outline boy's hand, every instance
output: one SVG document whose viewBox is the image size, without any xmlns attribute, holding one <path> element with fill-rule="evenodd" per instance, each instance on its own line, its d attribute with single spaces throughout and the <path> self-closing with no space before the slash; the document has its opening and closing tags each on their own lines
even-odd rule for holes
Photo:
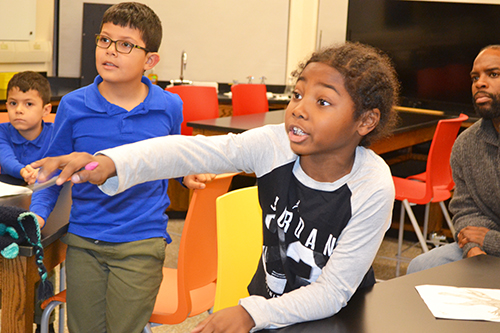
<svg viewBox="0 0 500 333">
<path fill-rule="evenodd" d="M 31 165 L 28 165 L 21 169 L 20 174 L 23 178 L 26 183 L 30 185 L 35 183 L 37 178 L 38 173 L 38 169 L 34 169 Z"/>
<path fill-rule="evenodd" d="M 94 156 L 87 153 L 76 153 L 54 157 L 50 157 L 31 163 L 32 168 L 41 168 L 38 177 L 38 181 L 42 183 L 50 179 L 53 173 L 58 169 L 62 170 L 59 176 L 58 175 L 57 185 L 61 185 L 70 178 L 73 183 L 79 183 L 88 182 L 99 185 L 103 183 L 109 178 L 116 175 L 116 169 L 113 161 L 108 157 L 104 155 L 100 155 Z M 97 162 L 98 166 L 91 170 L 81 170 L 87 165 L 92 162 Z"/>
<path fill-rule="evenodd" d="M 183 179 L 183 184 L 190 189 L 194 190 L 195 189 L 204 189 L 206 186 L 206 184 L 214 179 L 216 175 L 215 174 L 205 173 L 207 174 L 202 174 L 185 176 Z"/>
<path fill-rule="evenodd" d="M 45 225 L 45 220 L 38 215 L 37 214 L 33 214 L 36 216 L 40 229 Z"/>
<path fill-rule="evenodd" d="M 252 318 L 246 310 L 240 305 L 239 305 L 221 310 L 211 315 L 194 328 L 191 333 L 223 333 L 248 333 L 255 324 Z"/>
</svg>

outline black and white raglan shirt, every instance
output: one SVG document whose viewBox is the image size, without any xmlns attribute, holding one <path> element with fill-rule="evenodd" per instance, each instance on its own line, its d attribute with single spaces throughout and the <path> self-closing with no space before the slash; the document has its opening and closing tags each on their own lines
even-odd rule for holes
<svg viewBox="0 0 500 333">
<path fill-rule="evenodd" d="M 384 235 L 390 224 L 395 193 L 390 170 L 386 163 L 371 150 L 361 147 L 356 148 L 355 159 L 351 172 L 333 183 L 318 182 L 308 176 L 300 167 L 300 158 L 291 150 L 285 126 L 281 124 L 265 126 L 239 134 L 205 137 L 171 136 L 152 139 L 100 152 L 110 157 L 115 163 L 117 175 L 99 187 L 103 192 L 112 195 L 143 182 L 159 179 L 180 177 L 188 174 L 238 172 L 255 173 L 258 179 L 259 199 L 263 214 L 264 245 L 259 267 L 249 287 L 250 297 L 242 299 L 240 303 L 252 317 L 256 325 L 253 330 L 282 327 L 296 323 L 324 318 L 337 313 L 347 302 L 356 290 L 371 266 Z"/>
</svg>

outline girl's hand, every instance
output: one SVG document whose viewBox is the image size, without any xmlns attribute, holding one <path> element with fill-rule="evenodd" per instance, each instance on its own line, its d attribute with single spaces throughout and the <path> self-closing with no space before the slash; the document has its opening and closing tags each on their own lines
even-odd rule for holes
<svg viewBox="0 0 500 333">
<path fill-rule="evenodd" d="M 185 176 L 183 179 L 183 184 L 188 188 L 193 190 L 198 189 L 204 189 L 206 186 L 206 184 L 214 179 L 216 175 L 215 174 L 205 173 L 207 174 L 202 174 Z"/>
<path fill-rule="evenodd" d="M 103 183 L 109 178 L 116 175 L 116 168 L 113 161 L 108 157 L 104 155 L 100 155 L 94 156 L 87 153 L 79 153 L 75 152 L 68 155 L 54 157 L 50 157 L 31 163 L 32 168 L 41 168 L 38 177 L 38 181 L 42 183 L 50 179 L 55 171 L 58 169 L 62 170 L 59 176 L 58 175 L 57 185 L 61 185 L 69 179 L 74 183 L 79 183 L 88 182 L 99 185 Z M 97 166 L 91 169 L 83 169 L 92 162 L 97 162 Z"/>
<path fill-rule="evenodd" d="M 247 311 L 240 305 L 224 309 L 223 309 L 213 314 L 208 317 L 194 328 L 191 333 L 248 333 L 255 325 L 254 321 Z"/>
</svg>

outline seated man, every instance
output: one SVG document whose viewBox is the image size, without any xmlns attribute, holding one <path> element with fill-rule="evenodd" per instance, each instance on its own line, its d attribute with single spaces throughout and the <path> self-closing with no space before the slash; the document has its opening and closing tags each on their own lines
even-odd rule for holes
<svg viewBox="0 0 500 333">
<path fill-rule="evenodd" d="M 408 274 L 465 258 L 483 254 L 500 256 L 500 186 L 497 182 L 499 169 L 498 157 L 500 153 L 500 142 L 498 137 L 500 125 L 500 45 L 490 45 L 481 50 L 474 62 L 471 73 L 473 101 L 474 108 L 482 118 L 459 136 L 454 145 L 451 157 L 451 164 L 454 180 L 456 184 L 454 195 L 450 203 L 450 211 L 454 214 L 453 219 L 454 225 L 457 231 L 456 238 L 457 242 L 440 247 L 419 256 L 412 260 L 408 268 Z"/>
</svg>

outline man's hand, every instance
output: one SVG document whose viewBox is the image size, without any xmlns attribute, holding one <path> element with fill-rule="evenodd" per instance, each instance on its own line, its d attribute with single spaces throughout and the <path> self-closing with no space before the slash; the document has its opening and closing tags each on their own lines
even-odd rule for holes
<svg viewBox="0 0 500 333">
<path fill-rule="evenodd" d="M 88 182 L 99 185 L 103 183 L 109 178 L 116 175 L 116 169 L 113 161 L 108 157 L 104 155 L 100 155 L 94 156 L 87 153 L 79 153 L 75 152 L 68 155 L 54 157 L 50 157 L 31 163 L 31 167 L 36 168 L 41 168 L 38 177 L 38 181 L 42 183 L 50 179 L 55 171 L 58 169 L 62 169 L 57 181 L 57 185 L 61 185 L 69 179 L 74 183 L 79 183 Z M 98 166 L 91 170 L 82 169 L 92 162 L 98 162 Z"/>
<path fill-rule="evenodd" d="M 460 247 L 461 248 L 467 244 L 467 243 L 472 242 L 478 244 L 482 247 L 484 243 L 484 239 L 486 235 L 490 230 L 490 229 L 483 227 L 467 226 L 460 231 L 458 235 L 458 243 Z"/>
<path fill-rule="evenodd" d="M 191 333 L 248 333 L 255 324 L 252 318 L 246 310 L 240 305 L 224 309 L 223 309 L 211 315 L 194 328 Z"/>
<path fill-rule="evenodd" d="M 202 174 L 185 176 L 183 179 L 183 184 L 188 188 L 193 190 L 198 189 L 204 189 L 206 186 L 206 184 L 214 179 L 216 175 L 215 174 L 205 173 L 207 174 Z"/>
<path fill-rule="evenodd" d="M 467 255 L 467 259 L 468 258 L 479 255 L 486 255 L 486 253 L 478 247 L 476 246 L 477 247 L 473 247 L 468 251 Z"/>
</svg>

